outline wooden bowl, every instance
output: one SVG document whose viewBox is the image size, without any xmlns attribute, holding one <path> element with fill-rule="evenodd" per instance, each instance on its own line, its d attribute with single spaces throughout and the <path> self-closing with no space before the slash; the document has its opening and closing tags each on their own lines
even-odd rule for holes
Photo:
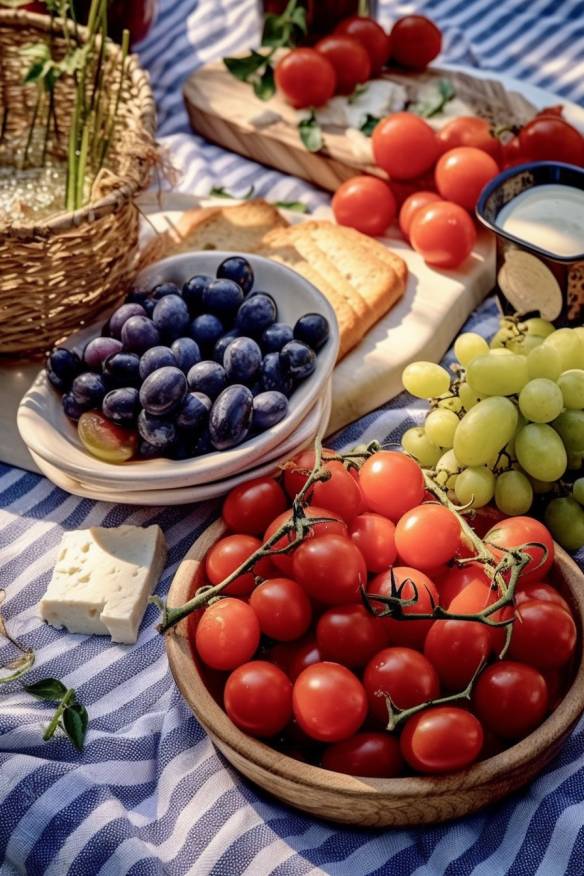
<svg viewBox="0 0 584 876">
<path fill-rule="evenodd" d="M 556 557 L 553 573 L 554 581 L 570 604 L 578 627 L 578 649 L 572 684 L 556 710 L 529 736 L 498 755 L 451 775 L 440 777 L 408 777 L 392 779 L 358 778 L 325 770 L 293 759 L 240 731 L 231 721 L 206 688 L 192 656 L 187 634 L 187 622 L 183 621 L 166 635 L 166 647 L 171 670 L 178 686 L 194 714 L 227 760 L 246 777 L 281 800 L 310 814 L 333 821 L 362 826 L 402 826 L 440 822 L 466 815 L 500 799 L 531 781 L 554 758 L 584 710 L 584 652 L 582 648 L 582 633 L 584 625 L 584 575 L 565 551 L 556 545 Z M 202 559 L 208 550 L 226 531 L 220 519 L 211 525 L 194 543 L 179 567 L 171 585 L 168 602 L 174 607 L 184 603 L 203 581 Z"/>
</svg>

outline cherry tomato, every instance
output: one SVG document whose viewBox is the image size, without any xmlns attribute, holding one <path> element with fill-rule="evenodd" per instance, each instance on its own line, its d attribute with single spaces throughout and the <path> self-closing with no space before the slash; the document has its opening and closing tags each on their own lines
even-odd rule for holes
<svg viewBox="0 0 584 876">
<path fill-rule="evenodd" d="M 436 585 L 440 595 L 440 604 L 448 608 L 455 597 L 464 590 L 464 588 L 477 578 L 483 583 L 489 585 L 489 580 L 480 563 L 470 563 L 463 566 L 450 568 L 442 575 L 438 578 L 432 577 Z"/>
<path fill-rule="evenodd" d="M 341 184 L 332 199 L 332 206 L 335 218 L 338 224 L 354 228 L 362 233 L 376 237 L 382 235 L 392 223 L 396 214 L 396 203 L 395 198 L 388 184 L 376 177 L 363 175 L 350 178 Z"/>
<path fill-rule="evenodd" d="M 238 599 L 228 597 L 217 601 L 208 607 L 199 621 L 195 635 L 195 646 L 200 657 L 209 667 L 219 670 L 231 670 L 250 660 L 259 645 L 260 635 L 260 624 L 254 611 L 248 604 Z"/>
<path fill-rule="evenodd" d="M 309 517 L 330 518 L 330 522 L 315 524 L 309 531 L 305 537 L 305 541 L 318 536 L 332 533 L 346 536 L 348 532 L 346 524 L 334 512 L 312 505 L 305 508 L 305 515 Z M 294 550 L 288 554 L 275 555 L 271 557 L 273 564 L 288 577 L 292 577 Z M 282 525 L 292 520 L 292 511 L 285 511 L 272 521 L 264 535 L 264 542 L 268 541 Z M 294 533 L 290 532 L 283 536 L 272 545 L 272 549 L 279 550 L 295 539 Z"/>
<path fill-rule="evenodd" d="M 554 115 L 542 115 L 534 118 L 523 127 L 519 134 L 520 147 L 527 161 L 551 160 L 573 164 L 580 166 L 584 164 L 584 139 L 578 130 L 563 119 Z"/>
<path fill-rule="evenodd" d="M 429 170 L 434 164 L 439 154 L 439 145 L 434 131 L 423 119 L 408 112 L 398 112 L 390 115 L 380 121 L 375 128 L 372 137 L 372 144 L 375 163 L 389 174 L 390 179 L 407 180 L 417 177 Z"/>
<path fill-rule="evenodd" d="M 547 528 L 541 523 L 533 518 L 525 516 L 517 516 L 503 520 L 490 529 L 484 537 L 496 559 L 500 559 L 504 552 L 496 548 L 510 549 L 530 544 L 523 549 L 532 558 L 524 568 L 519 579 L 524 583 L 540 581 L 546 577 L 553 563 L 554 557 L 554 548 L 552 536 Z"/>
<path fill-rule="evenodd" d="M 372 716 L 385 725 L 388 721 L 388 710 L 386 698 L 390 697 L 394 706 L 399 709 L 406 709 L 434 699 L 439 696 L 439 680 L 436 670 L 427 658 L 419 652 L 405 647 L 390 647 L 380 651 L 369 661 L 363 675 L 363 683 L 369 700 L 369 710 Z"/>
<path fill-rule="evenodd" d="M 367 52 L 371 65 L 371 77 L 379 76 L 389 57 L 391 46 L 390 38 L 383 29 L 374 19 L 367 16 L 352 16 L 340 22 L 335 29 L 333 33 L 347 35 L 359 41 Z"/>
<path fill-rule="evenodd" d="M 390 34 L 391 40 L 391 57 L 393 61 L 404 67 L 412 69 L 423 69 L 440 53 L 442 44 L 442 34 L 438 27 L 426 17 L 418 15 L 408 15 L 397 20 L 393 26 Z"/>
<path fill-rule="evenodd" d="M 250 597 L 249 604 L 257 614 L 263 634 L 279 641 L 292 641 L 304 635 L 310 625 L 312 614 L 312 608 L 309 600 L 304 590 L 296 581 L 285 578 L 272 578 L 263 582 L 255 588 Z"/>
<path fill-rule="evenodd" d="M 461 146 L 450 150 L 441 156 L 436 165 L 435 174 L 437 189 L 441 196 L 446 200 L 457 204 L 472 212 L 475 207 L 479 196 L 486 183 L 499 173 L 499 168 L 494 158 L 480 149 L 468 146 Z"/>
<path fill-rule="evenodd" d="M 329 609 L 320 618 L 316 627 L 316 635 L 318 647 L 323 659 L 338 662 L 351 668 L 364 666 L 372 657 L 387 644 L 387 632 L 381 619 L 375 618 L 363 605 L 340 605 Z"/>
<path fill-rule="evenodd" d="M 236 726 L 245 732 L 255 737 L 268 738 L 280 733 L 292 718 L 292 684 L 284 672 L 273 664 L 261 659 L 243 664 L 233 671 L 226 682 L 224 694 L 224 704 L 227 714 Z"/>
<path fill-rule="evenodd" d="M 395 543 L 399 557 L 403 563 L 419 569 L 426 570 L 445 563 L 453 558 L 459 545 L 460 525 L 456 516 L 444 506 L 428 502 L 415 507 L 406 512 L 397 523 L 395 534 Z"/>
<path fill-rule="evenodd" d="M 371 510 L 397 522 L 406 511 L 421 503 L 424 493 L 424 481 L 421 469 L 414 460 L 402 453 L 394 451 L 379 451 L 368 459 L 360 469 L 360 484 L 367 503 Z"/>
<path fill-rule="evenodd" d="M 475 614 L 480 612 L 500 598 L 497 589 L 492 588 L 489 581 L 477 577 L 460 592 L 452 601 L 449 606 L 449 612 L 460 614 Z M 491 654 L 499 654 L 506 642 L 506 626 L 489 627 L 489 633 L 491 641 Z M 490 616 L 490 620 L 500 622 L 513 616 L 513 610 L 510 605 L 499 610 Z"/>
<path fill-rule="evenodd" d="M 334 95 L 337 83 L 334 67 L 324 55 L 310 48 L 296 48 L 287 53 L 278 63 L 275 70 L 275 80 L 277 87 L 284 95 L 290 104 L 297 109 L 322 106 Z"/>
<path fill-rule="evenodd" d="M 357 732 L 365 719 L 367 712 L 367 697 L 364 687 L 356 676 L 347 668 L 337 663 L 329 662 L 321 662 L 308 667 L 298 677 L 294 683 L 293 692 L 293 713 L 300 727 L 308 736 L 319 741 L 331 743 L 349 738 Z"/>
<path fill-rule="evenodd" d="M 237 535 L 225 536 L 215 543 L 208 552 L 206 558 L 206 573 L 210 583 L 216 585 L 220 583 L 250 557 L 262 544 L 259 539 L 249 535 Z M 255 576 L 267 577 L 271 568 L 271 564 L 268 558 L 262 558 L 255 565 L 252 570 L 239 576 L 224 589 L 223 594 L 243 596 L 250 594 L 255 586 Z"/>
<path fill-rule="evenodd" d="M 419 177 L 408 180 L 400 180 L 392 179 L 391 186 L 399 208 L 402 206 L 409 197 L 419 192 L 436 192 L 433 169 L 431 168 Z"/>
<path fill-rule="evenodd" d="M 336 76 L 336 93 L 345 95 L 349 95 L 353 93 L 357 85 L 365 82 L 369 79 L 371 72 L 371 62 L 367 51 L 360 41 L 351 36 L 340 34 L 332 34 L 321 39 L 315 46 L 316 51 L 328 60 L 334 69 Z"/>
<path fill-rule="evenodd" d="M 477 622 L 453 620 L 435 621 L 427 634 L 424 646 L 424 653 L 436 669 L 442 685 L 454 692 L 460 692 L 466 688 L 480 665 L 485 662 L 490 652 L 491 640 L 489 627 Z"/>
<path fill-rule="evenodd" d="M 514 600 L 516 605 L 532 600 L 555 603 L 571 614 L 569 605 L 552 584 L 545 582 L 527 582 L 520 581 L 517 586 L 514 593 Z"/>
<path fill-rule="evenodd" d="M 284 643 L 273 646 L 270 652 L 270 659 L 285 672 L 294 683 L 299 674 L 309 666 L 322 661 L 322 657 L 314 638 L 307 636 L 301 640 L 293 643 Z"/>
<path fill-rule="evenodd" d="M 355 776 L 378 778 L 391 778 L 400 776 L 404 768 L 399 743 L 395 737 L 383 732 L 361 732 L 347 740 L 335 744 L 325 749 L 322 758 L 322 766 L 326 769 Z"/>
<path fill-rule="evenodd" d="M 549 711 L 553 711 L 561 701 L 563 697 L 564 680 L 561 673 L 556 670 L 542 673 L 545 680 L 548 692 L 548 707 Z"/>
<path fill-rule="evenodd" d="M 482 749 L 484 735 L 480 721 L 470 712 L 454 706 L 441 706 L 428 709 L 409 718 L 406 722 L 400 738 L 400 749 L 405 760 L 413 769 L 423 773 L 449 773 L 467 767 L 477 760 Z"/>
<path fill-rule="evenodd" d="M 226 498 L 223 506 L 222 515 L 227 526 L 235 532 L 256 535 L 261 535 L 272 520 L 286 509 L 287 501 L 283 490 L 279 483 L 273 478 L 265 477 L 251 480 L 232 489 Z"/>
<path fill-rule="evenodd" d="M 484 537 L 489 530 L 493 528 L 495 524 L 504 519 L 505 515 L 494 506 L 488 505 L 478 509 L 473 509 L 472 515 L 468 519 L 474 531 L 482 538 Z"/>
<path fill-rule="evenodd" d="M 313 449 L 307 449 L 294 456 L 284 467 L 284 488 L 291 500 L 294 500 L 303 487 L 313 469 L 315 462 L 315 453 Z M 335 456 L 335 451 L 327 448 L 322 448 L 322 460 L 325 465 L 334 460 L 327 460 L 327 456 Z"/>
<path fill-rule="evenodd" d="M 335 534 L 327 534 L 304 541 L 294 552 L 293 565 L 293 576 L 304 588 L 308 594 L 323 603 L 332 605 L 360 602 L 360 587 L 367 583 L 367 569 L 362 555 L 356 546 L 349 538 Z"/>
<path fill-rule="evenodd" d="M 412 220 L 415 214 L 420 208 L 441 200 L 440 196 L 437 193 L 429 191 L 418 191 L 408 196 L 402 204 L 399 214 L 399 226 L 402 233 L 406 240 L 408 240 Z"/>
<path fill-rule="evenodd" d="M 403 607 L 403 613 L 407 615 L 430 614 L 439 601 L 439 595 L 433 582 L 422 572 L 414 568 L 394 566 L 391 570 L 382 573 L 373 578 L 367 588 L 367 595 L 391 596 L 392 574 L 397 588 L 403 587 L 399 595 L 402 600 L 417 600 L 411 604 Z M 383 619 L 389 635 L 390 643 L 415 648 L 423 648 L 425 638 L 433 622 L 432 620 L 421 620 L 395 619 L 388 617 Z M 384 608 L 384 604 L 371 599 L 371 604 L 378 612 Z"/>
<path fill-rule="evenodd" d="M 576 626 L 572 617 L 561 605 L 548 601 L 529 600 L 521 603 L 516 609 L 511 640 L 508 654 L 511 659 L 526 663 L 542 670 L 558 669 L 568 662 L 575 649 L 577 634 Z"/>
<path fill-rule="evenodd" d="M 476 230 L 473 222 L 466 210 L 457 204 L 447 201 L 441 201 L 421 208 L 413 216 L 410 226 L 410 241 L 412 246 L 423 258 L 430 265 L 445 269 L 454 269 L 461 265 L 469 256 L 476 242 Z"/>
<path fill-rule="evenodd" d="M 501 168 L 505 169 L 525 162 L 526 160 L 521 147 L 519 137 L 514 136 L 502 143 L 501 148 Z"/>
<path fill-rule="evenodd" d="M 480 720 L 497 735 L 505 739 L 518 740 L 526 736 L 540 724 L 545 716 L 548 705 L 548 691 L 544 677 L 539 671 L 528 665 L 508 660 L 502 660 L 486 668 L 481 674 L 474 689 L 473 700 L 473 707 Z"/>
<path fill-rule="evenodd" d="M 363 555 L 368 571 L 375 573 L 380 572 L 388 568 L 394 563 L 397 554 L 395 546 L 395 525 L 387 518 L 372 512 L 364 512 L 355 518 L 350 526 L 349 533 L 352 540 L 357 546 Z"/>
<path fill-rule="evenodd" d="M 444 152 L 462 146 L 478 148 L 487 153 L 499 164 L 502 158 L 502 148 L 500 140 L 492 133 L 491 124 L 488 120 L 475 116 L 459 116 L 446 123 L 437 134 L 438 139 L 442 145 Z"/>
</svg>

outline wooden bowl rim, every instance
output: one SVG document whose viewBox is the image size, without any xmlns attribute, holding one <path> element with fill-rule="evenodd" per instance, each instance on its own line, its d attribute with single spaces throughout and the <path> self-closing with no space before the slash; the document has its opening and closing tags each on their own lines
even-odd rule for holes
<svg viewBox="0 0 584 876">
<path fill-rule="evenodd" d="M 578 665 L 571 685 L 561 702 L 539 727 L 524 739 L 499 754 L 458 772 L 441 776 L 422 776 L 382 779 L 355 777 L 327 770 L 292 758 L 239 730 L 231 721 L 206 688 L 191 654 L 186 619 L 164 636 L 170 668 L 176 683 L 192 711 L 211 736 L 249 762 L 270 773 L 320 791 L 360 797 L 385 795 L 394 798 L 422 798 L 428 795 L 439 796 L 472 789 L 497 780 L 503 780 L 549 749 L 552 744 L 570 731 L 584 710 L 584 649 L 582 642 L 584 623 L 584 575 L 573 560 L 559 545 L 555 544 L 555 563 L 568 590 L 576 616 L 581 651 Z M 220 518 L 210 525 L 195 541 L 178 567 L 169 590 L 168 605 L 174 607 L 187 600 L 191 581 L 200 563 L 199 556 L 204 555 L 210 546 L 227 531 L 225 525 Z M 572 586 L 567 572 L 582 579 L 582 589 Z"/>
</svg>

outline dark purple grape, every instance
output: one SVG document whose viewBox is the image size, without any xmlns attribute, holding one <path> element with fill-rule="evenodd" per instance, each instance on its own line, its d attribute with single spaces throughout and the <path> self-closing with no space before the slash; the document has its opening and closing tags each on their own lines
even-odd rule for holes
<svg viewBox="0 0 584 876">
<path fill-rule="evenodd" d="M 216 362 L 211 360 L 205 360 L 194 365 L 189 371 L 187 377 L 189 390 L 202 393 L 214 400 L 225 387 L 227 383 L 227 377 L 224 368 Z"/>
<path fill-rule="evenodd" d="M 138 390 L 133 387 L 125 387 L 116 389 L 107 393 L 102 402 L 102 413 L 110 420 L 120 425 L 129 426 L 134 424 L 140 411 L 139 396 Z"/>
<path fill-rule="evenodd" d="M 192 449 L 192 445 L 187 435 L 178 435 L 174 443 L 169 448 L 166 455 L 171 459 L 179 461 L 192 458 L 193 454 Z"/>
<path fill-rule="evenodd" d="M 182 293 L 183 298 L 187 304 L 191 313 L 198 313 L 202 311 L 202 297 L 205 290 L 213 281 L 213 277 L 206 275 L 195 275 L 185 282 L 183 286 Z"/>
<path fill-rule="evenodd" d="M 150 415 L 146 411 L 142 410 L 138 416 L 137 425 L 139 434 L 143 440 L 152 446 L 157 448 L 159 452 L 168 450 L 176 439 L 176 428 L 174 423 L 170 420 L 162 417 Z"/>
<path fill-rule="evenodd" d="M 160 452 L 159 448 L 142 439 L 138 443 L 138 456 L 143 459 L 152 459 L 160 456 Z"/>
<path fill-rule="evenodd" d="M 330 327 L 327 319 L 319 313 L 308 313 L 299 318 L 294 327 L 294 338 L 304 343 L 317 352 L 325 343 L 329 339 Z"/>
<path fill-rule="evenodd" d="M 156 299 L 151 298 L 147 298 L 142 305 L 144 309 L 147 316 L 152 319 L 153 314 L 156 304 L 158 303 Z"/>
<path fill-rule="evenodd" d="M 213 281 L 203 290 L 202 299 L 202 305 L 205 312 L 211 313 L 219 317 L 224 325 L 231 323 L 244 299 L 244 294 L 241 287 L 235 282 L 229 279 L 218 279 Z"/>
<path fill-rule="evenodd" d="M 285 345 L 279 354 L 283 370 L 296 380 L 303 380 L 315 371 L 316 363 L 316 355 L 312 349 L 302 342 L 294 340 Z"/>
<path fill-rule="evenodd" d="M 143 381 L 152 373 L 160 368 L 167 366 L 177 367 L 177 361 L 171 349 L 165 346 L 155 346 L 145 351 L 140 359 L 140 377 Z"/>
<path fill-rule="evenodd" d="M 71 393 L 62 396 L 62 404 L 65 415 L 70 419 L 76 421 L 80 418 L 81 414 L 88 410 L 88 405 L 79 404 L 75 399 Z"/>
<path fill-rule="evenodd" d="M 225 259 L 219 266 L 216 274 L 217 278 L 226 278 L 233 281 L 239 285 L 245 296 L 251 291 L 254 281 L 254 274 L 250 264 L 243 256 L 232 256 Z"/>
<path fill-rule="evenodd" d="M 97 337 L 90 341 L 86 346 L 83 352 L 83 360 L 85 364 L 90 370 L 101 371 L 103 363 L 108 357 L 122 351 L 123 347 L 121 341 L 113 338 L 103 337 Z"/>
<path fill-rule="evenodd" d="M 253 382 L 260 370 L 262 359 L 262 354 L 259 346 L 253 339 L 241 336 L 228 345 L 224 355 L 224 366 L 228 382 L 248 384 Z"/>
<path fill-rule="evenodd" d="M 122 335 L 122 329 L 127 320 L 135 316 L 146 316 L 145 311 L 140 303 L 135 302 L 131 303 L 123 304 L 114 311 L 110 317 L 109 322 L 109 333 L 113 338 L 120 339 Z"/>
<path fill-rule="evenodd" d="M 153 322 L 159 331 L 162 337 L 170 342 L 175 340 L 179 337 L 184 336 L 189 326 L 190 320 L 189 312 L 186 304 L 182 298 L 178 295 L 167 295 L 156 303 L 152 317 Z"/>
<path fill-rule="evenodd" d="M 137 354 L 133 353 L 121 352 L 109 357 L 105 361 L 103 365 L 103 374 L 107 379 L 110 386 L 114 387 L 139 386 L 141 382 L 139 371 L 140 359 Z"/>
<path fill-rule="evenodd" d="M 86 372 L 77 376 L 74 380 L 71 389 L 71 393 L 73 397 L 78 404 L 93 407 L 99 407 L 107 391 L 106 383 L 102 375 L 91 372 Z"/>
<path fill-rule="evenodd" d="M 139 395 L 141 405 L 148 414 L 162 416 L 176 409 L 185 397 L 187 390 L 187 380 L 182 371 L 176 367 L 166 366 L 151 373 L 142 384 Z M 150 440 L 144 435 L 145 440 Z"/>
<path fill-rule="evenodd" d="M 191 446 L 192 456 L 199 456 L 204 455 L 214 450 L 211 440 L 208 426 L 195 438 L 195 439 Z"/>
<path fill-rule="evenodd" d="M 279 352 L 286 343 L 294 339 L 294 335 L 291 326 L 285 323 L 277 322 L 267 327 L 261 335 L 260 345 L 264 354 L 272 352 Z"/>
<path fill-rule="evenodd" d="M 261 295 L 267 297 L 272 303 L 277 312 L 277 303 L 275 299 L 271 294 L 264 291 L 259 290 L 255 290 L 250 293 L 248 297 L 250 298 L 257 295 Z"/>
<path fill-rule="evenodd" d="M 177 365 L 186 375 L 191 367 L 201 361 L 201 354 L 199 346 L 193 339 L 186 337 L 181 337 L 174 341 L 170 347 L 175 357 Z"/>
<path fill-rule="evenodd" d="M 253 413 L 253 397 L 249 388 L 235 383 L 223 390 L 214 403 L 209 418 L 209 430 L 213 446 L 218 450 L 222 450 L 239 445 L 248 435 L 251 425 Z"/>
<path fill-rule="evenodd" d="M 181 296 L 181 289 L 173 282 L 164 282 L 154 287 L 151 294 L 153 299 L 157 301 L 168 295 L 174 295 Z"/>
<path fill-rule="evenodd" d="M 273 299 L 265 293 L 255 293 L 244 300 L 237 313 L 236 322 L 236 326 L 242 335 L 259 338 L 267 327 L 271 325 L 276 321 L 277 315 L 277 308 Z"/>
<path fill-rule="evenodd" d="M 294 381 L 292 377 L 282 369 L 279 353 L 269 353 L 263 359 L 260 372 L 260 381 L 264 391 L 268 391 L 273 390 L 278 391 L 289 397 L 294 389 Z"/>
<path fill-rule="evenodd" d="M 79 356 L 74 352 L 61 347 L 57 347 L 51 352 L 47 358 L 47 370 L 50 382 L 59 390 L 69 389 L 73 380 L 79 373 L 81 369 L 81 362 Z"/>
<path fill-rule="evenodd" d="M 175 420 L 176 424 L 179 428 L 197 431 L 201 429 L 207 424 L 209 415 L 212 405 L 211 399 L 202 393 L 198 392 L 193 392 L 188 394 L 183 401 Z"/>
<path fill-rule="evenodd" d="M 111 337 L 110 323 L 109 318 L 102 326 L 100 333 L 101 337 Z"/>
<path fill-rule="evenodd" d="M 147 300 L 150 294 L 148 291 L 141 289 L 132 289 L 125 295 L 124 303 L 138 303 L 142 305 L 144 304 L 145 300 Z"/>
<path fill-rule="evenodd" d="M 129 318 L 123 325 L 121 337 L 125 350 L 141 354 L 151 347 L 158 345 L 160 341 L 159 331 L 149 317 L 136 315 Z"/>
<path fill-rule="evenodd" d="M 190 333 L 191 337 L 197 342 L 202 351 L 210 351 L 225 331 L 222 323 L 217 317 L 211 314 L 202 314 L 194 319 L 191 324 Z"/>
<path fill-rule="evenodd" d="M 252 425 L 255 430 L 264 431 L 284 419 L 288 412 L 288 400 L 284 394 L 274 390 L 264 392 L 254 397 L 253 402 L 253 416 Z"/>
<path fill-rule="evenodd" d="M 227 347 L 235 338 L 239 337 L 239 333 L 237 329 L 232 329 L 221 337 L 216 343 L 213 350 L 213 359 L 217 362 L 222 365 L 224 360 L 224 354 Z"/>
<path fill-rule="evenodd" d="M 66 381 L 60 378 L 47 366 L 46 371 L 47 377 L 52 386 L 58 391 L 62 393 L 70 389 L 71 381 Z"/>
</svg>

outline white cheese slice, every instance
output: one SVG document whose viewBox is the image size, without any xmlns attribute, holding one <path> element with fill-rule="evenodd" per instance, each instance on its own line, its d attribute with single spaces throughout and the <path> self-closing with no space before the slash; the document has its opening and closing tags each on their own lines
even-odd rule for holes
<svg viewBox="0 0 584 876">
<path fill-rule="evenodd" d="M 65 628 L 72 633 L 111 635 L 112 641 L 130 644 L 136 642 L 140 625 L 150 596 L 158 582 L 166 561 L 166 546 L 163 534 L 159 526 L 140 527 L 128 525 L 113 528 L 93 527 L 89 529 L 67 532 L 63 536 L 52 578 L 40 603 L 40 616 L 54 627 Z"/>
<path fill-rule="evenodd" d="M 366 121 L 368 115 L 380 118 L 403 109 L 407 98 L 406 90 L 399 84 L 386 79 L 369 80 L 359 92 L 351 96 L 338 96 L 333 98 L 324 106 L 316 111 L 318 124 L 359 129 Z"/>
</svg>

